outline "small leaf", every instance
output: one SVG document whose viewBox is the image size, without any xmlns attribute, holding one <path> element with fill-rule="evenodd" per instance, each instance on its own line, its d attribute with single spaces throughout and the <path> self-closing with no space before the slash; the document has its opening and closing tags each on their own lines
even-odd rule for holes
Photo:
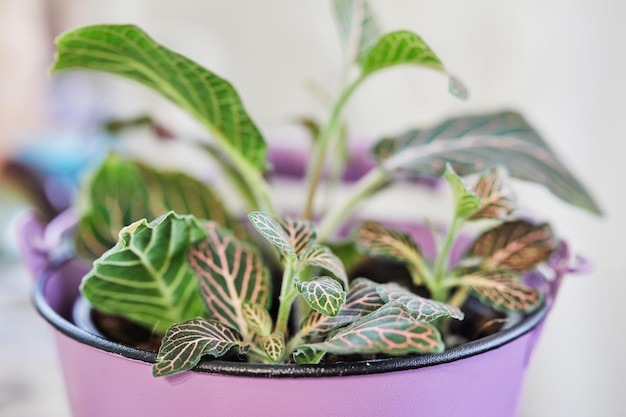
<svg viewBox="0 0 626 417">
<path fill-rule="evenodd" d="M 556 246 L 555 239 L 552 230 L 548 224 L 535 225 L 524 220 L 519 220 L 504 223 L 485 232 L 478 237 L 465 255 L 467 257 L 476 257 L 483 260 L 483 269 L 491 270 L 504 269 L 520 272 L 529 270 L 548 259 Z"/>
<path fill-rule="evenodd" d="M 153 366 L 153 375 L 157 377 L 169 375 L 188 370 L 196 366 L 204 355 L 218 357 L 222 356 L 234 347 L 241 347 L 243 342 L 240 335 L 230 328 L 221 323 L 214 321 L 208 321 L 202 318 L 195 318 L 184 323 L 173 325 L 166 333 L 158 353 L 156 362 Z"/>
<path fill-rule="evenodd" d="M 284 341 L 284 337 L 282 333 L 277 332 L 263 338 L 262 342 L 262 346 L 264 351 L 271 360 L 275 363 L 279 363 L 281 360 L 284 353 L 285 345 Z"/>
<path fill-rule="evenodd" d="M 316 237 L 316 227 L 312 222 L 301 219 L 296 219 L 285 217 L 279 217 L 278 222 L 287 234 L 292 247 L 296 255 L 301 256 L 307 248 L 314 244 Z"/>
<path fill-rule="evenodd" d="M 358 278 L 352 282 L 345 301 L 338 315 L 333 317 L 312 310 L 302 323 L 300 330 L 304 335 L 315 336 L 322 336 L 337 328 L 347 325 L 367 315 L 381 307 L 384 303 L 377 291 L 378 284 L 364 278 Z"/>
<path fill-rule="evenodd" d="M 335 275 L 335 276 L 341 280 L 345 288 L 349 287 L 347 275 L 342 262 L 338 257 L 334 255 L 328 247 L 320 245 L 316 245 L 309 248 L 303 253 L 298 261 L 298 268 L 306 266 L 315 266 L 323 268 Z"/>
<path fill-rule="evenodd" d="M 201 224 L 192 216 L 180 216 L 174 213 L 169 213 L 149 223 L 144 219 L 127 226 L 121 230 L 118 243 L 95 262 L 92 269 L 83 279 L 80 290 L 93 307 L 101 311 L 126 318 L 160 334 L 164 333 L 170 326 L 197 316 L 204 315 L 205 309 L 198 293 L 197 282 L 194 275 L 187 262 L 187 257 L 190 244 L 207 236 Z"/>
<path fill-rule="evenodd" d="M 457 308 L 450 305 L 422 297 L 395 283 L 380 284 L 377 290 L 382 299 L 385 303 L 392 302 L 398 302 L 404 305 L 411 313 L 416 320 L 424 322 L 431 322 L 441 317 L 449 317 L 463 321 L 464 316 L 463 312 Z"/>
<path fill-rule="evenodd" d="M 294 353 L 293 356 L 296 363 L 301 365 L 312 364 L 319 364 L 326 352 L 320 350 L 316 350 L 305 345 L 301 345 Z"/>
<path fill-rule="evenodd" d="M 265 307 L 257 303 L 248 301 L 244 301 L 242 311 L 249 330 L 257 334 L 264 336 L 269 336 L 272 328 L 272 320 L 269 313 Z"/>
<path fill-rule="evenodd" d="M 208 309 L 209 317 L 227 325 L 238 331 L 247 340 L 251 334 L 244 312 L 244 303 L 254 303 L 264 306 L 268 305 L 270 294 L 269 275 L 263 266 L 260 258 L 254 249 L 246 244 L 239 241 L 229 233 L 221 229 L 215 222 L 208 222 L 206 226 L 207 238 L 193 245 L 189 254 L 189 263 L 197 275 L 200 289 L 200 293 Z"/>
<path fill-rule="evenodd" d="M 481 205 L 481 199 L 474 192 L 469 189 L 449 164 L 446 164 L 446 168 L 444 174 L 444 178 L 447 180 L 451 187 L 453 192 L 455 203 L 455 212 L 457 218 L 465 219 L 471 215 L 479 209 Z"/>
<path fill-rule="evenodd" d="M 409 268 L 414 275 L 419 276 L 419 267 L 423 262 L 422 256 L 418 247 L 409 234 L 393 229 L 387 228 L 376 222 L 372 221 L 364 221 L 353 234 L 353 239 L 357 245 L 358 249 L 369 256 L 377 257 L 381 257 L 408 264 Z"/>
<path fill-rule="evenodd" d="M 443 64 L 427 44 L 423 41 L 421 37 L 411 32 L 404 30 L 386 34 L 380 38 L 377 42 L 362 59 L 361 64 L 363 74 L 366 75 L 385 68 L 403 64 L 408 64 L 419 65 L 429 67 L 442 72 L 446 72 Z"/>
<path fill-rule="evenodd" d="M 505 175 L 499 170 L 494 168 L 481 175 L 473 191 L 481 198 L 481 208 L 470 217 L 470 220 L 483 219 L 505 219 L 517 209 L 517 203 L 512 189 L 506 184 Z"/>
<path fill-rule="evenodd" d="M 419 175 L 442 176 L 446 163 L 450 163 L 458 174 L 463 176 L 501 165 L 507 168 L 512 177 L 534 182 L 545 186 L 558 197 L 567 202 L 579 206 L 597 214 L 601 214 L 601 210 L 577 179 L 571 174 L 537 133 L 520 114 L 508 111 L 483 115 L 454 118 L 445 121 L 431 128 L 411 130 L 401 136 L 391 139 L 383 139 L 374 147 L 374 155 L 383 169 L 390 171 L 404 171 Z"/>
<path fill-rule="evenodd" d="M 289 237 L 281 225 L 276 221 L 267 213 L 258 211 L 249 213 L 248 218 L 257 231 L 267 240 L 284 254 L 292 255 L 296 254 L 294 247 L 293 247 Z"/>
<path fill-rule="evenodd" d="M 400 355 L 408 353 L 438 353 L 444 351 L 444 345 L 440 335 L 436 328 L 429 324 L 415 320 L 408 309 L 400 303 L 393 302 L 387 304 L 356 322 L 333 333 L 323 342 L 303 345 L 309 348 L 319 351 L 323 351 L 341 354 L 351 354 L 384 353 L 392 355 Z"/>
<path fill-rule="evenodd" d="M 246 112 L 239 96 L 230 83 L 187 58 L 157 43 L 138 27 L 130 25 L 95 25 L 76 29 L 61 35 L 57 38 L 57 57 L 52 69 L 52 73 L 72 69 L 84 69 L 105 72 L 132 79 L 156 91 L 188 112 L 209 130 L 231 158 L 244 161 L 252 168 L 259 170 L 264 169 L 266 164 L 266 145 L 258 129 Z"/>
<path fill-rule="evenodd" d="M 449 75 L 449 92 L 455 96 L 463 100 L 467 99 L 469 95 L 469 91 L 465 84 L 459 79 L 453 75 Z"/>
<path fill-rule="evenodd" d="M 316 311 L 329 316 L 336 316 L 345 302 L 346 294 L 339 283 L 335 280 L 329 277 L 317 277 L 309 281 L 296 281 L 296 287 L 298 291 L 303 297 L 309 306 Z"/>
<path fill-rule="evenodd" d="M 461 284 L 468 287 L 473 292 L 485 303 L 501 311 L 518 311 L 529 312 L 535 309 L 541 305 L 542 295 L 538 290 L 527 286 L 515 275 L 508 271 L 494 271 L 492 272 L 477 272 L 461 277 Z"/>
<path fill-rule="evenodd" d="M 378 40 L 381 35 L 378 23 L 376 21 L 369 4 L 366 0 L 333 0 L 335 16 L 342 44 L 350 62 L 354 62 L 359 59 L 365 56 Z"/>
</svg>

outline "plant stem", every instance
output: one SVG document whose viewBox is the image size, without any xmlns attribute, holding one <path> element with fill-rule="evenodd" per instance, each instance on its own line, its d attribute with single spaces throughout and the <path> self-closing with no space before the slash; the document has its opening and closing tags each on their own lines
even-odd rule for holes
<svg viewBox="0 0 626 417">
<path fill-rule="evenodd" d="M 329 239 L 333 233 L 341 223 L 350 213 L 356 205 L 365 197 L 369 195 L 376 189 L 382 185 L 387 179 L 387 172 L 380 168 L 374 168 L 357 182 L 344 202 L 336 207 L 324 216 L 320 223 L 317 237 L 319 242 L 323 242 Z"/>
<path fill-rule="evenodd" d="M 364 78 L 360 76 L 344 90 L 333 107 L 328 121 L 322 130 L 318 139 L 315 143 L 313 157 L 307 169 L 306 184 L 308 184 L 308 190 L 303 215 L 304 219 L 311 219 L 313 215 L 313 209 L 316 192 L 321 178 L 325 160 L 326 152 L 331 141 L 336 132 L 338 126 L 340 125 L 341 115 L 346 103 L 354 91 Z"/>
<path fill-rule="evenodd" d="M 434 266 L 434 288 L 431 289 L 433 300 L 445 302 L 448 292 L 448 288 L 444 285 L 442 285 L 445 277 L 449 261 L 449 255 L 459 230 L 464 220 L 456 216 L 447 232 L 446 238 L 440 250 Z"/>
<path fill-rule="evenodd" d="M 295 276 L 295 258 L 289 258 L 285 264 L 285 269 L 283 274 L 279 299 L 280 303 L 274 332 L 279 332 L 286 336 L 290 314 L 293 302 L 298 294 L 294 284 Z"/>
</svg>

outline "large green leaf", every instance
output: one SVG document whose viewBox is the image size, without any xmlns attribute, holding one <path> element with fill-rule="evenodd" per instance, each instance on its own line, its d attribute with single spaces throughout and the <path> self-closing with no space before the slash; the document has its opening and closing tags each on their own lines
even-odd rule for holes
<svg viewBox="0 0 626 417">
<path fill-rule="evenodd" d="M 367 53 L 375 44 L 381 36 L 381 31 L 369 4 L 367 0 L 333 0 L 333 7 L 341 42 L 350 62 L 354 62 L 364 57 Z"/>
<path fill-rule="evenodd" d="M 201 295 L 208 308 L 209 317 L 236 329 L 247 341 L 251 336 L 253 331 L 249 327 L 246 313 L 244 313 L 244 305 L 252 303 L 267 307 L 270 294 L 269 274 L 262 264 L 260 257 L 254 249 L 236 238 L 213 222 L 208 222 L 206 226 L 207 238 L 193 245 L 189 255 L 189 262 L 198 277 Z"/>
<path fill-rule="evenodd" d="M 484 302 L 489 305 L 501 311 L 518 311 L 529 312 L 535 309 L 541 305 L 542 297 L 541 292 L 524 284 L 517 276 L 509 271 L 493 271 L 489 272 L 481 271 L 476 271 L 462 277 L 460 281 L 461 285 L 466 286 Z"/>
<path fill-rule="evenodd" d="M 384 169 L 391 171 L 406 171 L 421 175 L 441 176 L 444 171 L 446 163 L 450 163 L 456 172 L 461 175 L 476 173 L 488 168 L 502 165 L 506 167 L 512 177 L 534 182 L 545 186 L 559 198 L 597 214 L 602 212 L 586 190 L 559 160 L 539 135 L 520 114 L 508 111 L 477 116 L 453 118 L 428 129 L 412 130 L 396 138 L 382 140 L 374 147 L 374 155 Z"/>
<path fill-rule="evenodd" d="M 156 362 L 153 366 L 153 375 L 157 377 L 169 375 L 191 369 L 201 360 L 202 356 L 207 355 L 218 357 L 222 356 L 234 347 L 241 348 L 244 343 L 240 335 L 232 329 L 219 322 L 206 320 L 202 318 L 195 318 L 184 323 L 174 325 L 166 333 L 158 353 Z"/>
<path fill-rule="evenodd" d="M 419 296 L 395 283 L 388 283 L 378 285 L 377 291 L 381 298 L 385 303 L 392 302 L 398 302 L 404 305 L 411 313 L 416 320 L 426 322 L 431 322 L 441 317 L 449 317 L 460 320 L 464 318 L 463 312 L 456 307 Z"/>
<path fill-rule="evenodd" d="M 340 354 L 349 354 L 384 353 L 392 355 L 399 355 L 409 353 L 436 353 L 444 351 L 444 345 L 440 335 L 436 328 L 429 324 L 415 320 L 408 309 L 402 303 L 392 302 L 387 304 L 356 322 L 333 333 L 323 342 L 302 345 L 306 348 Z"/>
<path fill-rule="evenodd" d="M 328 316 L 337 316 L 346 298 L 346 294 L 341 285 L 335 280 L 329 277 L 316 277 L 309 281 L 295 281 L 296 288 L 310 307 L 314 310 Z"/>
<path fill-rule="evenodd" d="M 246 112 L 239 96 L 230 83 L 187 58 L 153 41 L 145 32 L 133 25 L 95 25 L 76 29 L 61 35 L 57 38 L 57 57 L 52 69 L 53 73 L 70 69 L 85 69 L 106 72 L 132 79 L 154 90 L 187 111 L 210 130 L 230 157 L 242 161 L 246 161 L 252 167 L 264 170 L 266 162 L 266 145 L 258 129 Z"/>
<path fill-rule="evenodd" d="M 522 272 L 532 269 L 549 258 L 556 246 L 556 242 L 551 227 L 547 224 L 535 224 L 522 220 L 506 222 L 481 234 L 473 243 L 465 256 L 479 258 L 482 262 L 482 268 L 488 270 L 508 269 L 513 271 Z"/>
<path fill-rule="evenodd" d="M 170 211 L 174 211 L 180 214 L 192 214 L 197 218 L 211 220 L 234 230 L 238 236 L 244 237 L 246 232 L 226 211 L 222 203 L 209 186 L 181 172 L 157 170 L 141 163 L 127 160 L 117 154 L 110 154 L 84 187 L 79 202 L 80 218 L 75 237 L 75 245 L 79 254 L 89 259 L 96 259 L 117 242 L 117 236 L 121 228 L 143 218 L 153 219 Z"/>
<path fill-rule="evenodd" d="M 190 244 L 203 238 L 207 235 L 202 225 L 191 216 L 181 216 L 170 213 L 149 223 L 145 219 L 136 222 L 122 229 L 118 243 L 95 262 L 93 268 L 82 281 L 81 290 L 83 294 L 95 308 L 101 311 L 124 317 L 159 333 L 164 333 L 171 325 L 205 314 L 205 309 L 198 292 L 197 281 L 187 262 L 187 258 Z"/>
</svg>

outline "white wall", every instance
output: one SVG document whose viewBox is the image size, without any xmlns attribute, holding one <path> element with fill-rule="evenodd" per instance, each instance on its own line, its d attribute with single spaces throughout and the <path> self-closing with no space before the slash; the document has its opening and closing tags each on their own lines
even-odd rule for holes
<svg viewBox="0 0 626 417">
<path fill-rule="evenodd" d="M 504 106 L 522 110 L 589 187 L 607 213 L 603 220 L 565 205 L 535 187 L 522 187 L 521 202 L 545 216 L 596 265 L 595 273 L 569 278 L 550 318 L 530 371 L 523 407 L 525 416 L 597 416 L 616 417 L 626 415 L 622 400 L 626 362 L 622 353 L 624 325 L 618 319 L 626 286 L 622 234 L 626 231 L 624 186 L 620 169 L 624 166 L 624 124 L 626 13 L 626 3 L 618 0 L 523 0 L 451 0 L 447 1 L 377 0 L 371 1 L 385 29 L 408 28 L 421 34 L 453 72 L 463 79 L 471 89 L 471 100 L 463 103 L 448 95 L 444 78 L 432 72 L 408 68 L 390 70 L 367 82 L 348 109 L 354 130 L 367 136 L 398 130 L 459 112 L 489 110 Z M 284 125 L 300 114 L 321 114 L 322 108 L 303 87 L 305 80 L 313 80 L 332 92 L 339 66 L 339 51 L 327 1 L 314 0 L 216 1 L 111 0 L 91 2 L 94 12 L 82 22 L 130 22 L 140 24 L 158 40 L 186 54 L 231 80 L 238 88 L 250 113 L 263 126 Z M 143 107 L 169 114 L 170 107 L 122 83 L 115 88 L 143 96 Z M 131 111 L 132 107 L 125 99 L 120 108 Z"/>
</svg>

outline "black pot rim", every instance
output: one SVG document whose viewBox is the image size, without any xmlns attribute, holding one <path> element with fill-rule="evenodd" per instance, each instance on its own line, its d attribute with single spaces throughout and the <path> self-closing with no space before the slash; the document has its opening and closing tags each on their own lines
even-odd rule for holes
<svg viewBox="0 0 626 417">
<path fill-rule="evenodd" d="M 305 377 L 321 377 L 365 375 L 415 369 L 449 363 L 484 353 L 498 348 L 528 333 L 541 323 L 549 311 L 549 306 L 544 302 L 540 307 L 512 326 L 495 334 L 448 349 L 442 353 L 436 354 L 412 355 L 373 360 L 314 365 L 302 365 L 288 364 L 276 365 L 214 360 L 203 360 L 191 371 L 225 375 L 255 377 L 288 377 L 292 378 Z M 121 344 L 91 333 L 70 322 L 57 313 L 45 300 L 44 289 L 51 274 L 44 274 L 37 282 L 34 290 L 33 301 L 37 310 L 46 321 L 63 334 L 80 343 L 108 352 L 118 354 L 124 357 L 152 364 L 156 361 L 156 353 L 146 350 Z"/>
</svg>

